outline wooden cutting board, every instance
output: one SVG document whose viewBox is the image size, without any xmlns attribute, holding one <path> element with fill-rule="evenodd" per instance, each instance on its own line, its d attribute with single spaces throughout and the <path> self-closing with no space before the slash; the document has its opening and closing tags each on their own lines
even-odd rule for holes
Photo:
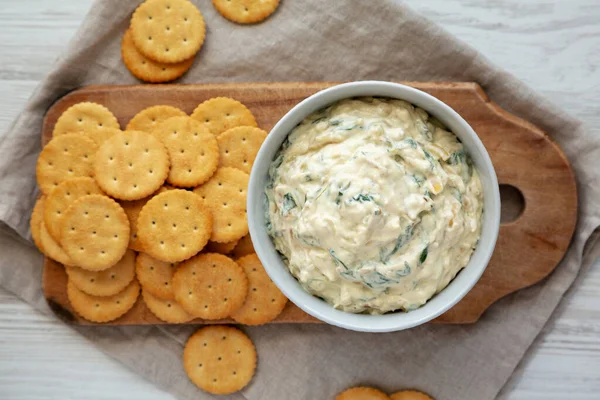
<svg viewBox="0 0 600 400">
<path fill-rule="evenodd" d="M 503 218 L 506 218 L 504 205 L 521 197 L 524 207 L 515 220 L 501 225 L 497 245 L 492 258 L 481 279 L 462 301 L 432 322 L 457 324 L 476 322 L 491 304 L 510 293 L 538 282 L 552 272 L 567 250 L 577 222 L 577 196 L 575 178 L 567 159 L 559 147 L 540 130 L 531 124 L 503 110 L 489 99 L 478 84 L 471 83 L 402 82 L 437 97 L 458 112 L 475 130 L 490 154 L 502 191 L 513 195 L 503 199 Z M 254 114 L 260 127 L 269 131 L 280 118 L 296 104 L 313 93 L 335 84 L 316 83 L 249 83 L 178 85 L 95 86 L 78 89 L 61 98 L 48 111 L 42 128 L 42 144 L 50 140 L 53 127 L 61 113 L 75 103 L 89 101 L 103 104 L 115 114 L 123 128 L 136 113 L 147 107 L 164 104 L 175 106 L 190 114 L 199 103 L 212 97 L 223 96 L 233 97 L 246 105 Z M 75 314 L 70 306 L 66 292 L 67 277 L 62 265 L 46 258 L 43 279 L 44 292 L 50 306 L 61 318 L 74 323 L 92 325 Z M 165 324 L 147 309 L 140 297 L 133 309 L 109 325 Z M 274 322 L 287 323 L 320 322 L 290 303 Z M 203 324 L 203 320 L 193 320 L 190 324 Z M 229 321 L 210 321 L 221 323 Z"/>
</svg>

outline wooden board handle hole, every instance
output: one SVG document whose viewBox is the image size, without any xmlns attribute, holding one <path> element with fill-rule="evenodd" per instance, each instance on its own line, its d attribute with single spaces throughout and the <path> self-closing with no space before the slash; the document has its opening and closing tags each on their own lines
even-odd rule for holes
<svg viewBox="0 0 600 400">
<path fill-rule="evenodd" d="M 501 223 L 504 224 L 516 221 L 523 213 L 525 206 L 525 200 L 523 194 L 517 187 L 507 184 L 500 184 L 499 188 L 501 200 Z"/>
</svg>

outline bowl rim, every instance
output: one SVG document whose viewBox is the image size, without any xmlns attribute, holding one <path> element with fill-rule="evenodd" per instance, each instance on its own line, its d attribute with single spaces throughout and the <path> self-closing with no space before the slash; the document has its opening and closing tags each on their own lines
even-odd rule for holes
<svg viewBox="0 0 600 400">
<path fill-rule="evenodd" d="M 500 224 L 500 193 L 496 174 L 487 150 L 471 126 L 455 111 L 442 101 L 427 93 L 403 84 L 384 81 L 356 81 L 334 85 L 322 90 L 299 102 L 280 119 L 269 133 L 258 153 L 251 171 L 247 196 L 247 207 L 249 231 L 256 253 L 271 279 L 287 298 L 308 314 L 326 323 L 350 330 L 369 332 L 387 332 L 408 329 L 425 323 L 437 317 L 458 303 L 476 284 L 488 265 L 497 240 Z M 379 315 L 355 314 L 335 309 L 332 305 L 305 291 L 281 259 L 266 231 L 264 220 L 264 181 L 273 158 L 292 129 L 306 117 L 317 110 L 344 99 L 369 96 L 394 98 L 406 101 L 421 108 L 441 121 L 449 130 L 460 138 L 477 167 L 484 191 L 484 210 L 482 231 L 480 240 L 469 262 L 446 287 L 414 311 L 390 313 Z M 481 244 L 485 233 L 485 242 Z"/>
</svg>

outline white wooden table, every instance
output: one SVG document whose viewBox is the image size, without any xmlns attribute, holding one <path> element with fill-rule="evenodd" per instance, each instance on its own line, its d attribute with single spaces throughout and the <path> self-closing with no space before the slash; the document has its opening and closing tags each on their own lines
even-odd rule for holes
<svg viewBox="0 0 600 400">
<path fill-rule="evenodd" d="M 485 54 L 494 62 L 515 75 L 575 116 L 585 121 L 590 129 L 600 134 L 600 0 L 409 0 L 406 2 Z M 108 357 L 66 326 L 40 314 L 0 288 L 0 399 L 67 398 L 109 399 L 122 398 L 165 399 L 170 397 Z M 505 399 L 600 399 L 600 262 L 586 274 L 576 289 L 570 292 L 559 308 L 557 320 L 548 327 L 530 351 L 528 359 L 520 367 L 501 397 Z M 0 0 L 0 130 L 6 130 L 32 92 L 75 31 L 91 4 L 91 0 Z"/>
</svg>

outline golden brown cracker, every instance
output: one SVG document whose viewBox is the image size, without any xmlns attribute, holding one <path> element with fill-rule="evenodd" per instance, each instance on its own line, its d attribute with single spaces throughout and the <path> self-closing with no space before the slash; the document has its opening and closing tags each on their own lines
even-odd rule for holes
<svg viewBox="0 0 600 400">
<path fill-rule="evenodd" d="M 48 195 L 52 189 L 66 179 L 83 176 L 89 177 L 93 176 L 93 162 L 97 150 L 97 146 L 94 141 L 83 135 L 72 133 L 58 136 L 52 139 L 42 150 L 38 159 L 36 167 L 36 175 L 38 184 L 44 194 Z"/>
<path fill-rule="evenodd" d="M 94 194 L 81 197 L 70 205 L 65 213 L 60 234 L 61 244 L 65 251 L 77 266 L 92 271 L 101 271 L 109 268 L 118 262 L 124 255 L 127 249 L 130 231 L 128 219 L 124 211 L 118 203 L 107 196 Z"/>
<path fill-rule="evenodd" d="M 406 390 L 398 392 L 397 392 L 391 395 L 390 394 L 390 399 L 393 400 L 433 400 L 433 398 L 421 392 L 413 390 Z"/>
<path fill-rule="evenodd" d="M 242 24 L 247 24 L 256 23 L 262 21 L 275 12 L 279 4 L 279 0 L 212 0 L 217 11 L 227 19 L 234 22 Z"/>
<path fill-rule="evenodd" d="M 135 47 L 145 56 L 156 61 L 164 63 L 177 63 L 193 57 L 199 50 L 204 42 L 205 34 L 205 24 L 202 14 L 189 0 L 146 0 L 136 10 L 132 16 L 130 30 Z"/>
<path fill-rule="evenodd" d="M 124 256 L 114 266 L 102 271 L 90 271 L 75 267 L 66 267 L 66 271 L 70 281 L 80 290 L 90 295 L 97 296 L 112 296 L 124 290 L 131 282 L 135 277 L 135 253 L 131 250 L 127 250 Z"/>
<path fill-rule="evenodd" d="M 257 355 L 254 345 L 248 336 L 238 329 L 228 326 L 215 325 L 204 327 L 195 332 L 188 340 L 184 348 L 183 361 L 186 372 L 191 381 L 201 389 L 214 394 L 229 394 L 240 390 L 250 382 L 256 369 Z"/>
<path fill-rule="evenodd" d="M 240 239 L 238 243 L 231 253 L 231 256 L 235 259 L 237 259 L 247 255 L 255 253 L 255 251 L 250 235 L 248 234 Z"/>
<path fill-rule="evenodd" d="M 174 296 L 172 284 L 172 279 L 177 263 L 171 263 L 158 260 L 145 253 L 138 253 L 136 260 L 136 274 L 140 283 L 144 289 L 159 299 L 168 300 L 173 300 Z"/>
<path fill-rule="evenodd" d="M 155 316 L 163 321 L 170 323 L 185 323 L 195 318 L 186 312 L 175 300 L 165 300 L 154 296 L 144 288 L 142 288 L 142 296 L 145 303 L 148 308 Z"/>
<path fill-rule="evenodd" d="M 102 190 L 112 197 L 123 200 L 137 200 L 148 196 L 156 191 L 163 185 L 169 172 L 169 157 L 165 146 L 155 137 L 149 133 L 138 131 L 126 131 L 121 135 L 116 135 L 106 141 L 97 151 L 94 166 L 95 179 Z"/>
<path fill-rule="evenodd" d="M 188 313 L 200 318 L 213 320 L 227 317 L 241 307 L 246 297 L 248 285 L 248 279 L 242 268 L 231 259 L 223 255 L 214 253 L 204 253 L 196 256 L 191 259 L 180 264 L 173 277 L 173 288 L 176 299 Z"/>
<path fill-rule="evenodd" d="M 44 221 L 49 232 L 55 241 L 60 242 L 60 232 L 65 211 L 74 201 L 83 196 L 93 194 L 103 194 L 93 178 L 89 177 L 78 177 L 74 178 L 70 178 L 62 182 L 51 191 L 46 199 L 44 207 Z"/>
<path fill-rule="evenodd" d="M 106 129 L 120 129 L 120 126 L 116 118 L 109 109 L 100 104 L 89 102 L 82 102 L 69 107 L 66 111 L 61 114 L 56 123 L 53 130 L 53 137 L 71 133 L 81 134 L 87 132 L 98 131 Z"/>
<path fill-rule="evenodd" d="M 231 98 L 223 97 L 216 97 L 208 100 L 198 105 L 191 115 L 191 117 L 197 120 L 207 128 L 210 132 L 216 136 L 234 127 L 241 126 L 257 126 L 255 118 L 248 108 L 238 101 Z"/>
<path fill-rule="evenodd" d="M 258 325 L 266 323 L 276 318 L 283 310 L 287 303 L 287 299 L 270 279 L 263 266 L 256 254 L 252 254 L 237 260 L 237 262 L 244 270 L 249 280 L 248 294 L 244 303 L 238 310 L 230 315 L 236 322 L 247 325 Z"/>
<path fill-rule="evenodd" d="M 178 108 L 166 105 L 157 105 L 145 109 L 136 114 L 128 123 L 126 130 L 142 131 L 150 133 L 154 130 L 155 127 L 165 120 L 173 117 L 182 116 L 186 116 L 186 113 Z"/>
<path fill-rule="evenodd" d="M 347 390 L 339 394 L 336 398 L 336 400 L 390 400 L 389 396 L 382 392 L 376 389 L 369 387 L 356 387 Z"/>
<path fill-rule="evenodd" d="M 102 145 L 108 139 L 115 135 L 122 134 L 122 132 L 120 129 L 112 128 L 106 128 L 106 129 L 87 131 L 82 134 L 88 137 L 94 141 L 98 147 Z"/>
<path fill-rule="evenodd" d="M 212 231 L 213 219 L 209 209 L 204 205 L 202 199 L 190 191 L 175 189 L 157 195 L 147 202 L 140 212 L 138 219 L 138 238 L 146 253 L 159 260 L 170 262 L 178 262 L 189 258 L 201 251 L 208 241 Z"/>
<path fill-rule="evenodd" d="M 49 233 L 42 218 L 40 225 L 40 242 L 41 246 L 40 250 L 48 257 L 64 265 L 75 265 L 74 261 L 70 258 L 63 248 L 55 241 Z"/>
<path fill-rule="evenodd" d="M 193 190 L 196 194 L 200 195 L 206 205 L 211 211 L 213 215 L 213 231 L 209 240 L 222 243 L 230 242 L 239 239 L 248 233 L 248 228 L 246 210 L 246 200 L 249 175 L 235 168 L 224 167 L 226 168 L 219 168 L 209 181 Z"/>
<path fill-rule="evenodd" d="M 221 243 L 209 241 L 203 250 L 204 252 L 209 253 L 217 253 L 225 255 L 229 254 L 233 250 L 237 244 L 239 240 L 233 240 L 235 241 L 225 243 Z"/>
<path fill-rule="evenodd" d="M 230 129 L 220 134 L 217 139 L 219 150 L 219 167 L 232 167 L 237 168 L 249 174 L 257 154 L 262 144 L 266 138 L 267 132 L 257 127 L 245 126 L 241 126 Z"/>
<path fill-rule="evenodd" d="M 160 139 L 168 150 L 171 166 L 167 180 L 171 184 L 178 187 L 194 187 L 206 182 L 214 173 L 219 162 L 219 150 L 216 138 L 199 122 L 187 116 L 169 118 L 162 122 L 153 130 L 153 134 Z"/>
<path fill-rule="evenodd" d="M 75 312 L 85 319 L 93 322 L 102 323 L 112 321 L 120 317 L 129 311 L 134 305 L 140 293 L 140 285 L 135 279 L 124 289 L 120 292 L 111 296 L 92 296 L 78 289 L 70 279 L 67 285 L 67 293 L 69 301 Z"/>
<path fill-rule="evenodd" d="M 30 229 L 33 241 L 36 246 L 39 250 L 43 252 L 42 248 L 41 239 L 40 225 L 43 220 L 45 200 L 45 196 L 40 196 L 37 200 L 34 206 L 30 220 Z"/>
<path fill-rule="evenodd" d="M 143 81 L 153 83 L 157 83 L 173 81 L 183 75 L 192 65 L 195 58 L 191 57 L 178 63 L 163 63 L 155 61 L 143 55 L 135 46 L 131 37 L 131 31 L 129 28 L 124 34 L 121 45 L 121 55 L 124 63 L 128 70 L 137 78 Z"/>
</svg>

